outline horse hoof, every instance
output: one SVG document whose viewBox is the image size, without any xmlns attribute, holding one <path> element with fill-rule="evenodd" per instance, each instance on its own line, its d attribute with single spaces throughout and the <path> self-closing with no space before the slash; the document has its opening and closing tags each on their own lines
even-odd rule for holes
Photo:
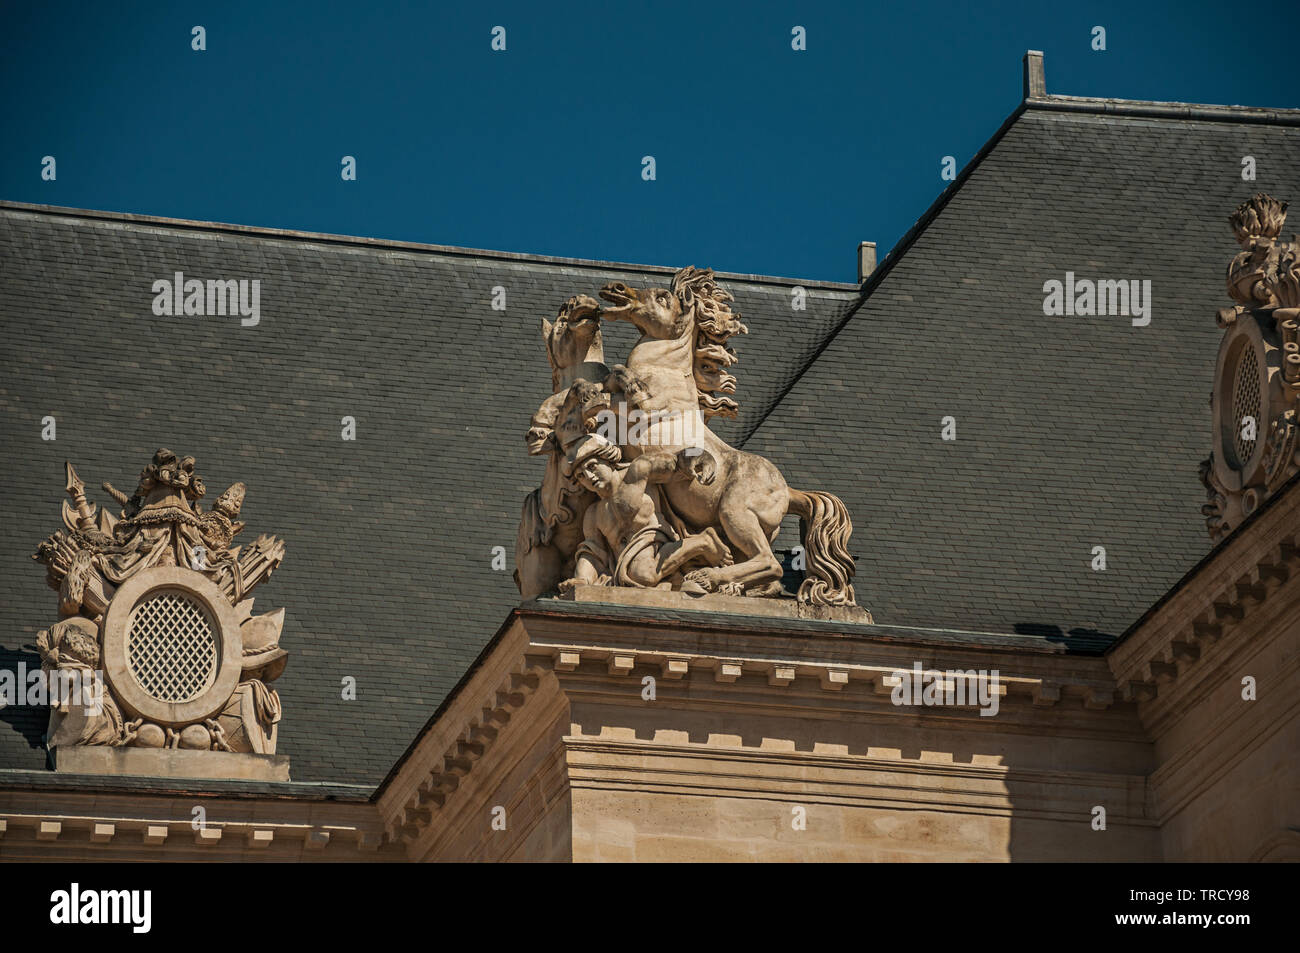
<svg viewBox="0 0 1300 953">
<path fill-rule="evenodd" d="M 713 587 L 710 583 L 709 579 L 708 570 L 702 569 L 698 569 L 686 574 L 682 587 L 682 591 L 687 591 L 686 586 L 694 587 L 692 591 L 698 590 L 698 594 L 703 594 L 713 591 Z"/>
</svg>

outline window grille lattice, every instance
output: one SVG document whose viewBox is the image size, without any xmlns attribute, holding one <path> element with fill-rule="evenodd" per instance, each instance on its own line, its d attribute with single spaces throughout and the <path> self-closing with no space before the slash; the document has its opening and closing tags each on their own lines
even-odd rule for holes
<svg viewBox="0 0 1300 953">
<path fill-rule="evenodd" d="M 1258 360 L 1255 349 L 1247 344 L 1242 350 L 1241 356 L 1238 360 L 1233 390 L 1232 406 L 1233 416 L 1233 448 L 1238 468 L 1244 467 L 1253 454 L 1262 429 L 1261 412 L 1261 385 Z M 1253 418 L 1255 438 L 1246 440 L 1243 436 L 1247 417 Z"/>
<path fill-rule="evenodd" d="M 211 621 L 199 602 L 183 593 L 172 590 L 150 595 L 135 608 L 130 622 L 127 643 L 128 666 L 141 686 L 150 696 L 166 702 L 188 702 L 201 695 L 215 679 L 217 663 L 217 640 Z"/>
</svg>

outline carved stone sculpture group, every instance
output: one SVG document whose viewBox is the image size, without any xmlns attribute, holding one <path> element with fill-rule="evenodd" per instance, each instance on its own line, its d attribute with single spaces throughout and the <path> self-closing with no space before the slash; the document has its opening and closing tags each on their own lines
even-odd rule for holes
<svg viewBox="0 0 1300 953">
<path fill-rule="evenodd" d="M 251 591 L 268 578 L 284 557 L 284 543 L 264 534 L 245 547 L 231 544 L 245 526 L 239 519 L 246 487 L 238 482 L 222 493 L 210 511 L 201 506 L 206 489 L 193 460 L 160 448 L 142 473 L 131 497 L 105 483 L 102 488 L 123 507 L 117 517 L 87 501 L 84 485 L 70 464 L 66 466 L 68 500 L 62 506 L 63 529 L 41 543 L 33 557 L 47 566 L 47 583 L 59 593 L 59 621 L 36 637 L 43 670 L 51 686 L 75 673 L 85 681 L 102 672 L 100 697 L 63 696 L 53 703 L 48 743 L 51 750 L 69 744 L 191 749 L 274 754 L 281 711 L 277 692 L 268 686 L 283 672 L 288 654 L 278 646 L 285 610 L 254 616 Z"/>
<path fill-rule="evenodd" d="M 854 563 L 847 547 L 853 526 L 843 502 L 829 493 L 790 488 L 770 460 L 726 445 L 705 423 L 712 417 L 736 415 L 736 378 L 726 370 L 737 361 L 728 339 L 748 331 L 710 271 L 686 267 L 676 273 L 668 287 L 637 289 L 616 281 L 598 292 L 606 304 L 581 294 L 570 299 L 541 327 L 552 372 L 552 391 L 533 416 L 526 437 L 529 452 L 547 461 L 542 483 L 525 501 L 516 548 L 516 580 L 524 599 L 585 585 L 671 589 L 695 595 L 714 593 L 774 598 L 784 596 L 782 566 L 771 546 L 787 512 L 802 517 L 806 576 L 796 595 L 800 603 L 825 606 L 854 606 Z M 601 335 L 602 321 L 628 321 L 641 333 L 623 365 L 606 366 Z"/>
</svg>

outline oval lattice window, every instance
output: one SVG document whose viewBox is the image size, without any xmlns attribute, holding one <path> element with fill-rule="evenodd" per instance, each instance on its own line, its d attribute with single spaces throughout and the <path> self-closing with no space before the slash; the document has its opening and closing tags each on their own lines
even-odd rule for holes
<svg viewBox="0 0 1300 953">
<path fill-rule="evenodd" d="M 174 590 L 165 590 L 151 594 L 137 605 L 128 624 L 127 657 L 130 670 L 143 689 L 151 696 L 162 701 L 181 703 L 195 699 L 210 687 L 217 674 L 218 642 L 212 621 L 201 603 L 186 593 Z"/>
<path fill-rule="evenodd" d="M 1251 459 L 1259 440 L 1263 423 L 1261 419 L 1262 403 L 1262 389 L 1259 364 L 1255 348 L 1248 343 L 1241 350 L 1234 376 L 1232 398 L 1232 448 L 1236 469 L 1243 469 Z M 1247 418 L 1253 419 L 1255 436 L 1248 440 L 1245 435 Z"/>
</svg>

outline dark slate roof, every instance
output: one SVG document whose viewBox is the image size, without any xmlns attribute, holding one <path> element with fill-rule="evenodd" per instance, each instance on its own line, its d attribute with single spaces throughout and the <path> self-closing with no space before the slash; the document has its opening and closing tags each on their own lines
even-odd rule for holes
<svg viewBox="0 0 1300 953">
<path fill-rule="evenodd" d="M 521 499 L 541 475 L 519 438 L 550 382 L 537 327 L 566 298 L 612 279 L 663 280 L 671 270 L 0 204 L 0 511 L 9 544 L 0 548 L 0 668 L 37 660 L 26 647 L 55 617 L 55 598 L 28 554 L 57 525 L 65 457 L 92 487 L 107 479 L 125 490 L 157 446 L 194 454 L 212 492 L 245 480 L 247 533 L 273 532 L 288 540 L 286 563 L 258 594 L 258 609 L 288 608 L 281 751 L 292 756 L 294 781 L 377 785 L 519 600 L 509 573 L 489 569 L 492 546 L 512 551 Z M 790 279 L 726 276 L 752 334 L 737 341 L 742 417 L 717 428 L 724 437 L 775 458 L 796 486 L 836 491 L 855 517 L 860 599 L 884 626 L 1004 633 L 1098 648 L 1129 624 L 1207 551 L 1195 464 L 1209 449 L 1208 398 L 1226 264 L 1235 249 L 1225 216 L 1257 188 L 1287 199 L 1300 195 L 1294 114 L 1058 100 L 1023 106 L 864 288 L 811 283 L 808 311 L 790 311 Z M 1044 318 L 1041 283 L 1069 269 L 1084 277 L 1151 278 L 1157 302 L 1151 327 L 1133 329 L 1124 318 Z M 232 318 L 154 319 L 150 284 L 178 269 L 191 277 L 262 279 L 262 325 L 247 330 Z M 0 709 L 0 768 L 40 769 L 43 712 Z M 1089 570 L 1090 548 L 1101 543 L 1110 555 L 1106 574 Z M 939 418 L 958 418 L 958 442 L 939 441 Z M 1257 156 L 1259 181 L 1240 181 L 1242 154 Z M 622 359 L 631 338 L 606 335 L 609 360 Z M 358 442 L 339 440 L 341 416 L 358 418 Z M 57 417 L 58 441 L 40 441 L 40 419 Z M 507 287 L 508 311 L 490 310 L 490 288 Z M 359 700 L 341 701 L 340 680 L 357 677 Z"/>
<path fill-rule="evenodd" d="M 1226 219 L 1234 207 L 1257 190 L 1300 200 L 1300 112 L 1055 98 L 1028 103 L 997 135 L 867 283 L 867 301 L 822 343 L 824 349 L 744 445 L 777 461 L 792 485 L 840 493 L 854 517 L 859 599 L 883 623 L 1035 634 L 1117 637 L 1209 550 L 1197 466 L 1211 448 L 1209 398 L 1219 339 L 1214 312 L 1228 303 L 1223 276 L 1237 248 Z M 1080 278 L 1151 279 L 1154 302 L 1150 326 L 1136 327 L 1125 317 L 1045 317 L 1043 283 L 1069 271 Z M 941 441 L 941 418 L 956 417 L 957 441 Z M 1258 180 L 1242 181 L 1242 156 L 1255 156 Z M 1092 548 L 1106 547 L 1107 571 L 1092 571 Z"/>
<path fill-rule="evenodd" d="M 128 492 L 158 446 L 194 455 L 213 497 L 236 479 L 248 483 L 245 539 L 272 532 L 288 541 L 285 564 L 256 594 L 258 611 L 287 607 L 283 644 L 292 655 L 278 687 L 285 706 L 280 751 L 291 756 L 293 780 L 377 784 L 519 599 L 512 578 L 515 536 L 523 497 L 540 481 L 543 466 L 525 453 L 522 437 L 532 413 L 551 388 L 539 323 L 569 297 L 616 279 L 664 283 L 674 269 L 592 263 L 14 205 L 0 207 L 0 511 L 8 543 L 0 549 L 0 668 L 37 667 L 35 632 L 57 620 L 56 595 L 44 584 L 44 568 L 29 558 L 37 543 L 58 528 L 64 459 L 72 459 L 95 501 L 112 503 L 98 487 L 105 480 Z M 855 286 L 807 282 L 808 311 L 791 312 L 791 279 L 726 276 L 752 334 L 736 340 L 742 417 L 717 428 L 727 434 L 763 412 L 859 294 Z M 261 278 L 261 324 L 244 329 L 236 318 L 154 318 L 151 283 L 178 270 L 194 278 Z M 44 710 L 0 709 L 0 769 L 43 767 Z M 610 362 L 622 360 L 633 337 L 622 325 L 605 329 Z M 357 419 L 357 442 L 340 440 L 340 417 Z M 507 288 L 507 311 L 491 310 L 491 288 Z M 41 441 L 41 418 L 57 419 L 57 441 Z M 506 547 L 508 570 L 490 569 L 493 546 Z M 358 700 L 341 700 L 341 679 L 357 678 Z"/>
</svg>

